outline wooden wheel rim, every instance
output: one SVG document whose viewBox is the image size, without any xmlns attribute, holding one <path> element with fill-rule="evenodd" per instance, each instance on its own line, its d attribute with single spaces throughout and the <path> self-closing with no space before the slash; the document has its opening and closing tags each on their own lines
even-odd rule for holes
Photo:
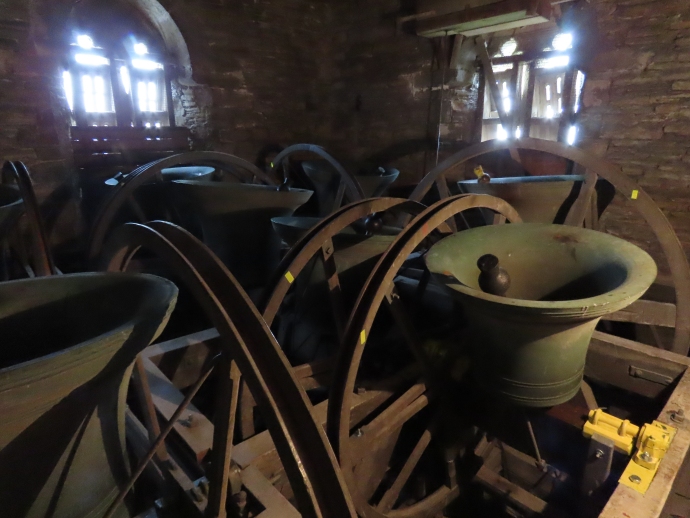
<svg viewBox="0 0 690 518">
<path fill-rule="evenodd" d="M 201 304 L 220 333 L 223 352 L 236 361 L 265 414 L 272 437 L 287 471 L 302 512 L 311 517 L 354 517 L 352 505 L 333 455 L 322 428 L 314 420 L 306 394 L 298 384 L 280 348 L 256 309 L 232 275 L 205 245 L 183 229 L 167 222 L 153 222 L 148 225 L 129 223 L 117 229 L 107 243 L 102 260 L 103 269 L 109 271 L 125 271 L 133 255 L 143 247 L 155 252 L 169 263 Z M 215 487 L 212 491 L 228 491 Z"/>
<path fill-rule="evenodd" d="M 197 165 L 233 166 L 246 174 L 248 179 L 257 179 L 268 185 L 277 185 L 273 179 L 253 164 L 236 156 L 220 152 L 198 151 L 175 155 L 146 164 L 129 173 L 101 208 L 96 216 L 90 238 L 89 253 L 89 259 L 94 260 L 99 256 L 114 218 L 120 209 L 132 195 L 134 191 L 150 180 L 157 177 L 162 169 L 193 163 Z"/>
<path fill-rule="evenodd" d="M 442 508 L 455 496 L 457 489 L 442 487 L 427 498 L 408 508 L 383 514 L 370 505 L 358 491 L 351 460 L 350 443 L 350 402 L 355 386 L 356 378 L 368 336 L 377 313 L 398 271 L 409 254 L 432 232 L 456 214 L 474 208 L 484 208 L 492 210 L 504 217 L 511 223 L 520 223 L 521 219 L 515 210 L 506 201 L 487 195 L 459 195 L 439 201 L 421 213 L 405 228 L 379 260 L 365 283 L 346 327 L 344 339 L 336 365 L 328 407 L 327 433 L 336 453 L 358 513 L 365 518 L 406 517 L 426 516 Z"/>
<path fill-rule="evenodd" d="M 420 201 L 438 179 L 458 171 L 465 162 L 491 152 L 507 150 L 525 150 L 546 152 L 567 159 L 594 172 L 607 181 L 631 203 L 645 220 L 655 234 L 669 265 L 676 295 L 675 333 L 671 350 L 686 357 L 690 349 L 690 263 L 674 230 L 667 218 L 649 195 L 638 185 L 624 174 L 620 167 L 577 148 L 556 142 L 530 138 L 507 141 L 490 140 L 467 148 L 449 157 L 429 172 L 418 185 L 410 196 L 411 200 Z"/>
</svg>

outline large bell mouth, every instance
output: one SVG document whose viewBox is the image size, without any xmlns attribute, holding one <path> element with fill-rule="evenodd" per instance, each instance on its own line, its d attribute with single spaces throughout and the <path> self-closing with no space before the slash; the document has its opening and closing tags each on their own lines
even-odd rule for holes
<svg viewBox="0 0 690 518">
<path fill-rule="evenodd" d="M 583 375 L 587 352 L 593 331 L 602 316 L 622 309 L 640 297 L 655 280 L 657 269 L 653 259 L 637 246 L 607 234 L 570 226 L 530 223 L 486 226 L 463 231 L 439 241 L 427 252 L 426 263 L 430 271 L 447 286 L 462 305 L 468 331 L 466 342 L 472 358 L 472 370 L 476 383 L 489 392 L 518 405 L 532 407 L 549 407 L 568 401 L 578 392 Z M 509 274 L 510 282 L 504 297 L 480 290 L 478 260 L 489 253 L 498 259 L 497 275 L 499 267 Z"/>
<path fill-rule="evenodd" d="M 276 186 L 229 182 L 218 182 L 202 180 L 175 180 L 170 184 L 183 197 L 187 197 L 197 208 L 206 214 L 222 214 L 256 209 L 287 208 L 294 210 L 308 201 L 312 194 L 309 190 L 293 188 L 281 190 Z"/>
<path fill-rule="evenodd" d="M 585 177 L 582 175 L 546 175 L 544 176 L 527 176 L 491 178 L 489 182 L 483 183 L 475 179 L 459 181 L 458 183 L 462 185 L 474 185 L 479 183 L 479 185 L 511 185 L 531 183 L 537 183 L 572 182 L 584 181 Z"/>
<path fill-rule="evenodd" d="M 546 176 L 531 176 L 491 178 L 489 182 L 481 182 L 476 179 L 460 181 L 458 185 L 461 192 L 472 194 L 485 194 L 500 198 L 511 204 L 521 216 L 523 221 L 533 223 L 545 223 L 562 222 L 557 220 L 562 213 L 562 207 L 567 206 L 569 201 L 574 201 L 574 193 L 575 184 L 584 182 L 585 177 L 581 175 L 548 175 Z"/>
<path fill-rule="evenodd" d="M 651 256 L 633 244 L 608 234 L 575 227 L 534 223 L 524 223 L 481 227 L 463 231 L 442 240 L 431 248 L 426 256 L 427 267 L 460 297 L 468 297 L 490 310 L 500 311 L 506 307 L 535 316 L 540 314 L 552 317 L 582 319 L 596 318 L 622 309 L 640 297 L 653 282 L 657 274 L 657 267 Z M 512 280 L 510 287 L 504 297 L 483 292 L 479 287 L 479 271 L 476 260 L 486 254 L 495 255 Z"/>
<path fill-rule="evenodd" d="M 314 184 L 318 194 L 323 198 L 329 201 L 334 200 L 340 179 L 336 169 L 326 160 L 306 160 L 301 164 L 305 173 Z M 400 173 L 397 169 L 386 167 L 380 167 L 366 172 L 358 173 L 353 175 L 362 189 L 363 194 L 365 198 L 376 197 L 382 195 L 389 186 L 397 179 Z M 346 170 L 356 170 L 355 164 L 344 164 Z"/>
<path fill-rule="evenodd" d="M 177 167 L 163 168 L 160 173 L 165 181 L 184 180 L 206 180 L 210 181 L 215 171 L 215 167 L 205 166 L 175 166 Z"/>
<path fill-rule="evenodd" d="M 285 216 L 283 217 L 276 217 L 271 219 L 273 228 L 288 246 L 292 246 L 322 220 L 322 218 L 309 216 Z M 400 228 L 384 225 L 380 230 L 374 233 L 359 232 L 350 226 L 345 228 L 336 235 L 334 239 L 343 247 L 350 245 L 354 245 L 363 241 L 381 241 L 389 244 L 393 241 L 393 237 L 399 234 Z"/>
<path fill-rule="evenodd" d="M 125 445 L 125 410 L 130 368 L 136 356 L 160 334 L 173 310 L 178 290 L 169 280 L 149 275 L 114 273 L 85 273 L 36 278 L 0 283 L 0 453 L 0 479 L 3 487 L 0 493 L 0 515 L 9 517 L 48 516 L 62 518 L 103 516 L 129 478 Z M 116 516 L 130 516 L 123 506 Z"/>
<path fill-rule="evenodd" d="M 149 328 L 146 346 L 152 336 L 162 330 L 176 300 L 177 288 L 172 282 L 152 275 L 111 273 L 85 273 L 5 282 L 0 284 L 0 335 L 2 339 L 0 350 L 0 392 L 12 377 L 11 371 L 38 368 L 43 364 L 53 362 L 60 356 L 72 357 L 76 360 L 87 362 L 92 355 L 101 355 L 103 351 L 99 344 L 124 340 L 133 333 L 140 332 L 147 326 L 155 326 L 153 330 Z"/>
<path fill-rule="evenodd" d="M 384 193 L 389 186 L 397 179 L 400 173 L 399 170 L 391 168 L 379 168 L 384 170 L 368 174 L 357 174 L 355 176 L 361 187 L 365 198 L 377 197 Z"/>
</svg>

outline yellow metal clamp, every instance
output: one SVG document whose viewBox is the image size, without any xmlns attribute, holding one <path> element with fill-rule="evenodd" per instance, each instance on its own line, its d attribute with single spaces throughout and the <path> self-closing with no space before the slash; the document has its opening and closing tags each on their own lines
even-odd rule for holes
<svg viewBox="0 0 690 518">
<path fill-rule="evenodd" d="M 676 432 L 675 428 L 657 421 L 643 426 L 637 440 L 637 450 L 618 482 L 643 494 L 647 491 L 658 469 L 662 459 L 665 455 Z"/>
<path fill-rule="evenodd" d="M 600 409 L 589 411 L 588 419 L 583 428 L 583 433 L 585 437 L 591 438 L 596 433 L 605 437 L 613 441 L 616 449 L 627 454 L 631 454 L 633 449 L 635 440 L 640 431 L 639 427 L 631 423 L 627 420 L 622 420 L 612 415 L 606 413 Z"/>
<path fill-rule="evenodd" d="M 589 412 L 588 419 L 583 428 L 584 437 L 591 437 L 595 433 L 603 436 L 613 441 L 616 449 L 630 455 L 636 446 L 637 450 L 619 480 L 620 483 L 643 494 L 647 491 L 659 467 L 661 461 L 665 455 L 676 432 L 675 428 L 657 421 L 638 427 L 627 420 L 623 420 L 604 412 L 600 408 Z"/>
</svg>

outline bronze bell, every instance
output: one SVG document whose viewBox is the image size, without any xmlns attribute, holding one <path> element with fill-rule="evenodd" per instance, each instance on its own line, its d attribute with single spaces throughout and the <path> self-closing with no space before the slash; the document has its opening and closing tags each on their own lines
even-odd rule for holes
<svg viewBox="0 0 690 518">
<path fill-rule="evenodd" d="M 483 388 L 516 404 L 534 407 L 547 407 L 565 402 L 577 393 L 582 379 L 587 351 L 592 334 L 601 317 L 625 308 L 641 296 L 655 280 L 657 271 L 655 261 L 637 246 L 608 234 L 569 226 L 531 223 L 479 227 L 459 232 L 436 243 L 425 256 L 427 266 L 463 305 L 471 338 L 470 346 L 475 379 Z M 503 297 L 487 293 L 480 288 L 475 257 L 493 254 L 510 274 L 510 284 Z"/>
<path fill-rule="evenodd" d="M 194 213 L 200 224 L 205 244 L 221 259 L 246 290 L 261 287 L 275 270 L 280 260 L 280 240 L 271 225 L 271 218 L 290 215 L 310 198 L 312 191 L 292 188 L 280 190 L 275 186 L 240 183 L 180 180 L 170 183 L 171 191 L 182 208 Z"/>
<path fill-rule="evenodd" d="M 170 281 L 149 275 L 88 273 L 0 283 L 0 467 L 0 515 L 9 518 L 53 518 L 98 517 L 103 515 L 129 477 L 125 448 L 125 399 L 132 365 L 136 355 L 160 334 L 175 304 L 178 289 Z M 117 518 L 130 516 L 125 506 L 121 506 Z"/>
<path fill-rule="evenodd" d="M 530 223 L 554 223 L 562 207 L 571 195 L 575 182 L 584 182 L 584 176 L 578 175 L 529 176 L 519 177 L 491 178 L 487 175 L 475 180 L 464 180 L 457 183 L 461 192 L 472 194 L 487 194 L 503 199 L 512 205 L 518 212 L 524 221 Z"/>
</svg>

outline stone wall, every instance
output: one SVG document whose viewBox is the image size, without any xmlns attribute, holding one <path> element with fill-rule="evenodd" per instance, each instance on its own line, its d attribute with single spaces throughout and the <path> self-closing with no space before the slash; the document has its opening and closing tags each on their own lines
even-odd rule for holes
<svg viewBox="0 0 690 518">
<path fill-rule="evenodd" d="M 599 36 L 596 52 L 589 68 L 583 98 L 584 108 L 581 119 L 583 141 L 580 145 L 620 165 L 625 173 L 639 182 L 666 214 L 688 253 L 690 249 L 690 138 L 690 3 L 682 0 L 592 0 L 591 5 L 596 14 Z M 636 214 L 633 201 L 618 200 L 603 222 L 607 230 L 639 243 L 659 257 L 659 249 L 655 238 Z"/>
</svg>

